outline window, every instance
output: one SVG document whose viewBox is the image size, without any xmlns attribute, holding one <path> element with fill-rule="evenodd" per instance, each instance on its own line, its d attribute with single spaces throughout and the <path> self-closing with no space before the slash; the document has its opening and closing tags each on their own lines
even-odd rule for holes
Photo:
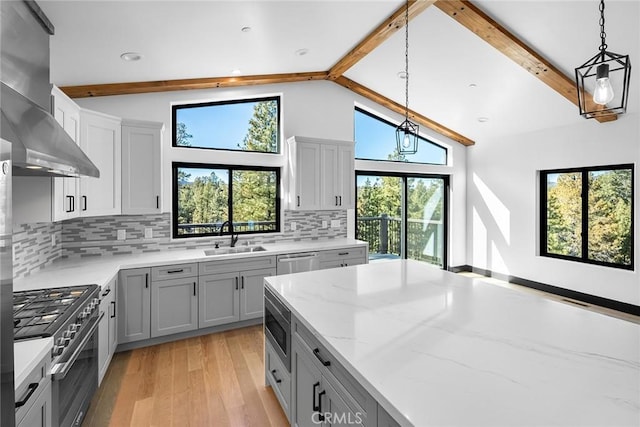
<svg viewBox="0 0 640 427">
<path fill-rule="evenodd" d="M 369 242 L 369 260 L 392 258 L 405 258 L 424 261 L 446 269 L 447 263 L 446 257 L 447 237 L 447 199 L 448 177 L 444 176 L 416 175 L 366 172 L 358 172 L 356 178 L 357 185 L 356 226 L 356 238 Z"/>
<path fill-rule="evenodd" d="M 447 150 L 440 146 L 422 137 L 418 138 L 418 152 L 411 155 L 401 155 L 397 153 L 395 131 L 397 126 L 362 109 L 356 107 L 354 117 L 355 151 L 355 158 L 365 160 L 376 160 L 443 165 L 447 165 Z"/>
<path fill-rule="evenodd" d="M 181 105 L 173 105 L 172 110 L 173 125 L 172 146 L 177 147 L 186 147 L 272 153 L 279 153 L 280 105 L 280 97 L 269 97 L 256 99 L 240 100 Z"/>
<path fill-rule="evenodd" d="M 218 235 L 222 224 L 227 220 L 233 223 L 234 232 L 241 234 L 275 232 L 280 231 L 280 169 L 276 168 L 180 163 L 173 163 L 173 237 L 192 237 Z"/>
<path fill-rule="evenodd" d="M 633 269 L 633 248 L 634 172 L 633 165 L 608 166 L 544 171 L 540 172 L 541 204 L 541 255 L 595 264 L 628 269 Z"/>
</svg>

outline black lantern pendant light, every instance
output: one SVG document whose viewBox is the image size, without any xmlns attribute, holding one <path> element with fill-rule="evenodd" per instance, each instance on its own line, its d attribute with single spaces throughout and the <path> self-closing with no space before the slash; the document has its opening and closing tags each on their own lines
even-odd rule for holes
<svg viewBox="0 0 640 427">
<path fill-rule="evenodd" d="M 597 54 L 575 70 L 580 113 L 584 118 L 597 118 L 625 113 L 628 99 L 631 64 L 628 55 L 622 55 L 607 51 L 606 36 L 604 28 L 605 21 L 604 14 L 604 0 L 601 0 L 599 8 L 600 12 L 600 31 L 601 45 Z"/>
<path fill-rule="evenodd" d="M 407 0 L 405 14 L 405 71 L 404 75 L 405 79 L 405 120 L 397 127 L 396 132 L 397 152 L 402 155 L 413 154 L 417 153 L 418 141 L 419 125 L 409 121 L 409 100 L 409 94 L 408 90 L 409 86 L 409 70 L 408 72 L 409 63 L 408 48 L 409 50 L 408 38 L 409 16 L 408 17 L 409 3 Z"/>
</svg>

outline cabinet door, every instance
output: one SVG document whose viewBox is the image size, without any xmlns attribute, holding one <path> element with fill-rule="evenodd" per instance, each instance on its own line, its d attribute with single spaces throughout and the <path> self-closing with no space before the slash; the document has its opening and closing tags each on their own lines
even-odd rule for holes
<svg viewBox="0 0 640 427">
<path fill-rule="evenodd" d="M 320 403 L 322 412 L 325 417 L 325 425 L 335 427 L 358 426 L 362 426 L 364 421 L 364 416 L 362 412 L 354 411 L 350 408 L 337 390 L 327 380 L 323 378 L 322 387 L 326 394 Z"/>
<path fill-rule="evenodd" d="M 81 147 L 85 153 L 100 171 L 100 178 L 84 177 L 80 178 L 80 194 L 79 207 L 81 216 L 116 215 L 121 213 L 121 124 L 119 119 L 86 110 L 81 110 L 81 133 L 80 137 Z"/>
<path fill-rule="evenodd" d="M 36 399 L 33 402 L 23 418 L 18 422 L 17 427 L 52 427 L 52 405 L 51 382 L 48 381 L 40 384 L 46 387 L 38 394 Z"/>
<path fill-rule="evenodd" d="M 264 304 L 264 278 L 270 276 L 274 276 L 276 273 L 275 269 L 260 269 L 241 273 L 240 279 L 241 281 L 240 306 L 240 320 L 243 320 L 262 317 L 264 312 L 263 308 Z"/>
<path fill-rule="evenodd" d="M 151 300 L 150 277 L 150 268 L 140 268 L 138 269 L 121 270 L 120 275 L 117 293 L 117 304 L 118 344 L 142 340 L 150 338 L 150 308 Z"/>
<path fill-rule="evenodd" d="M 338 145 L 328 144 L 323 144 L 321 148 L 321 198 L 322 208 L 327 209 L 339 209 L 340 204 L 338 166 Z"/>
<path fill-rule="evenodd" d="M 107 370 L 110 358 L 109 357 L 110 346 L 109 339 L 109 309 L 110 305 L 107 297 L 101 297 L 100 308 L 100 316 L 102 316 L 99 322 L 98 329 L 98 370 L 99 374 L 98 377 L 99 383 L 100 385 Z"/>
<path fill-rule="evenodd" d="M 208 275 L 199 277 L 199 314 L 198 327 L 202 328 L 235 322 L 240 320 L 239 309 L 239 275 L 236 273 L 224 273 L 222 274 Z"/>
<path fill-rule="evenodd" d="M 295 173 L 294 180 L 295 187 L 293 204 L 292 209 L 305 210 L 309 210 L 320 209 L 321 204 L 320 183 L 321 170 L 320 165 L 320 144 L 303 142 L 298 142 L 295 149 L 296 155 Z"/>
<path fill-rule="evenodd" d="M 319 425 L 319 414 L 313 408 L 318 406 L 319 395 L 321 391 L 321 381 L 322 377 L 319 370 L 312 360 L 312 355 L 301 345 L 294 338 L 292 348 L 292 372 L 293 376 L 292 403 L 292 411 L 293 425 L 300 427 L 315 426 Z"/>
<path fill-rule="evenodd" d="M 198 281 L 197 277 L 157 281 L 152 281 L 151 294 L 151 337 L 163 336 L 197 329 L 198 325 L 198 304 L 197 289 Z"/>
<path fill-rule="evenodd" d="M 320 264 L 320 269 L 328 269 L 342 267 L 344 262 L 340 259 L 336 259 L 338 260 L 334 260 L 320 261 L 319 266 Z"/>
<path fill-rule="evenodd" d="M 114 354 L 118 343 L 116 306 L 118 281 L 115 278 L 111 285 L 111 289 L 112 291 L 110 297 L 109 306 L 107 312 L 109 319 L 109 352 L 111 357 Z"/>
<path fill-rule="evenodd" d="M 161 170 L 160 155 L 163 127 L 163 123 L 130 121 L 124 121 L 122 125 L 122 214 L 140 214 L 157 213 L 161 211 L 160 198 Z"/>
<path fill-rule="evenodd" d="M 338 161 L 336 177 L 337 175 L 337 192 L 339 196 L 339 204 L 341 209 L 349 209 L 355 207 L 355 174 L 354 151 L 354 146 L 345 144 L 338 147 Z"/>
<path fill-rule="evenodd" d="M 58 221 L 78 217 L 79 215 L 78 193 L 79 189 L 79 179 L 75 178 L 61 178 L 53 178 L 52 201 L 52 215 L 53 221 Z M 74 102 L 58 89 L 54 87 L 52 92 L 54 99 L 54 117 L 57 121 L 77 144 L 79 143 L 80 123 L 80 109 Z"/>
</svg>

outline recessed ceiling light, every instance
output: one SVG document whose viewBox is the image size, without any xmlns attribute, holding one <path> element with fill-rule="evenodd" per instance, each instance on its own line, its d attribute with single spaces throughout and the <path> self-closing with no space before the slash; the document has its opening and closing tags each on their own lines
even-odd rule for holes
<svg viewBox="0 0 640 427">
<path fill-rule="evenodd" d="M 27 165 L 26 168 L 29 169 L 38 170 L 43 168 L 42 166 L 32 165 Z"/>
<path fill-rule="evenodd" d="M 405 71 L 401 71 L 397 73 L 398 78 L 402 79 L 406 79 L 407 77 L 407 72 Z"/>
<path fill-rule="evenodd" d="M 249 26 L 245 26 L 241 28 L 241 31 L 245 33 L 251 32 L 252 28 Z"/>
<path fill-rule="evenodd" d="M 234 75 L 241 75 L 242 73 L 240 69 L 235 69 L 231 71 L 231 74 Z"/>
<path fill-rule="evenodd" d="M 309 53 L 309 49 L 305 48 L 302 48 L 295 51 L 295 55 L 299 56 L 303 56 Z"/>
<path fill-rule="evenodd" d="M 120 58 L 125 61 L 132 62 L 138 61 L 142 59 L 142 55 L 140 53 L 134 52 L 126 52 L 122 54 L 121 53 Z"/>
<path fill-rule="evenodd" d="M 488 122 L 489 120 L 489 118 L 485 117 L 478 117 L 478 122 L 483 123 Z"/>
<path fill-rule="evenodd" d="M 467 86 L 472 89 L 473 89 L 477 87 L 477 85 L 478 84 L 472 83 Z"/>
</svg>

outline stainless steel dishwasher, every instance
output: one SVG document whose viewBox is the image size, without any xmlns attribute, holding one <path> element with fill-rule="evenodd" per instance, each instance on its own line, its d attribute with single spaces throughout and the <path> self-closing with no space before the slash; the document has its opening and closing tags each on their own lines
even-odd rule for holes
<svg viewBox="0 0 640 427">
<path fill-rule="evenodd" d="M 297 253 L 277 256 L 277 275 L 319 270 L 319 254 L 316 252 L 307 252 L 305 253 Z"/>
</svg>

